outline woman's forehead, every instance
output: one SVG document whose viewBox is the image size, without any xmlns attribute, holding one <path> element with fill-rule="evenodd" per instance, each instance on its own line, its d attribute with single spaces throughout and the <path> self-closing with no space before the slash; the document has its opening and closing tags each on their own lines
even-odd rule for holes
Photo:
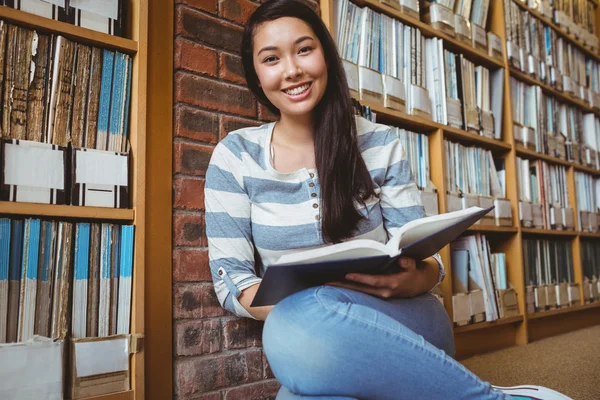
<svg viewBox="0 0 600 400">
<path fill-rule="evenodd" d="M 288 42 L 292 43 L 302 36 L 310 36 L 316 39 L 315 35 L 311 27 L 305 22 L 299 19 L 291 17 L 283 17 L 272 21 L 268 21 L 261 24 L 256 29 L 253 37 L 254 41 L 255 49 L 260 50 L 257 46 L 262 46 L 278 42 L 276 43 L 284 44 Z"/>
</svg>

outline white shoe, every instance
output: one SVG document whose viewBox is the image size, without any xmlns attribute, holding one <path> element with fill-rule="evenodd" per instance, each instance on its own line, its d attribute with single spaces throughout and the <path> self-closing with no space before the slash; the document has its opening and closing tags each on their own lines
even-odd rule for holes
<svg viewBox="0 0 600 400">
<path fill-rule="evenodd" d="M 494 388 L 512 396 L 516 400 L 574 400 L 569 397 L 551 389 L 545 387 L 532 385 L 526 385 L 510 387 L 491 386 Z"/>
</svg>

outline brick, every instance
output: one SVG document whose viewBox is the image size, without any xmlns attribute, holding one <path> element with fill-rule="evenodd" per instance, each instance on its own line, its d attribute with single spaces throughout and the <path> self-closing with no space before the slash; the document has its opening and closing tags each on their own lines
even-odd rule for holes
<svg viewBox="0 0 600 400">
<path fill-rule="evenodd" d="M 214 144 L 218 143 L 219 123 L 219 119 L 217 114 L 196 109 L 183 105 L 177 105 L 175 110 L 174 137 L 180 137 L 187 138 L 207 143 Z"/>
<path fill-rule="evenodd" d="M 247 347 L 247 337 L 248 327 L 247 318 L 234 318 L 232 319 L 223 321 L 223 345 L 224 349 L 230 350 L 235 349 L 242 349 Z"/>
<path fill-rule="evenodd" d="M 256 101 L 253 95 L 248 89 L 223 82 L 212 80 L 182 72 L 177 72 L 175 79 L 175 101 L 194 105 L 211 110 L 216 110 L 248 117 L 256 117 Z"/>
<path fill-rule="evenodd" d="M 248 127 L 254 127 L 259 126 L 262 124 L 256 121 L 234 117 L 228 116 L 221 116 L 220 129 L 220 141 L 230 133 L 236 130 Z"/>
<path fill-rule="evenodd" d="M 247 347 L 262 347 L 262 334 L 264 325 L 263 321 L 252 320 L 248 319 L 248 332 L 246 340 Z"/>
<path fill-rule="evenodd" d="M 193 250 L 175 249 L 173 253 L 173 278 L 175 282 L 200 282 L 211 281 L 212 277 L 209 265 L 208 251 L 204 250 Z"/>
<path fill-rule="evenodd" d="M 248 20 L 252 14 L 258 7 L 258 5 L 250 1 L 246 0 L 219 0 L 219 14 L 224 18 L 242 25 L 246 25 Z"/>
<path fill-rule="evenodd" d="M 204 74 L 215 77 L 217 76 L 217 54 L 215 50 L 207 48 L 203 46 L 178 37 L 175 41 L 174 58 L 174 70 L 185 69 L 200 74 Z"/>
<path fill-rule="evenodd" d="M 268 381 L 262 381 L 240 386 L 226 391 L 224 398 L 226 400 L 274 400 L 281 386 L 276 380 L 270 380 Z"/>
<path fill-rule="evenodd" d="M 220 53 L 219 58 L 219 78 L 236 83 L 246 85 L 245 74 L 244 69 L 242 64 L 241 57 L 236 56 L 226 53 Z"/>
<path fill-rule="evenodd" d="M 241 27 L 185 7 L 177 7 L 177 14 L 175 23 L 176 35 L 181 35 L 214 48 L 226 50 L 233 53 L 239 53 L 243 34 L 243 30 Z"/>
<path fill-rule="evenodd" d="M 199 176 L 205 175 L 207 170 L 214 147 L 187 143 L 176 143 L 174 145 L 175 156 L 174 157 L 174 168 L 175 172 L 180 173 Z"/>
<path fill-rule="evenodd" d="M 175 0 L 175 4 L 183 4 L 197 9 L 206 11 L 211 13 L 216 14 L 217 10 L 217 0 Z"/>
<path fill-rule="evenodd" d="M 173 313 L 175 319 L 194 319 L 206 317 L 216 317 L 228 314 L 220 305 L 217 299 L 216 294 L 212 285 L 192 284 L 189 283 L 185 284 L 179 284 L 174 287 Z"/>
<path fill-rule="evenodd" d="M 176 214 L 173 218 L 173 224 L 174 242 L 175 246 L 193 246 L 206 247 L 208 246 L 205 229 L 205 220 L 204 215 L 194 214 Z"/>
<path fill-rule="evenodd" d="M 259 104 L 259 119 L 262 121 L 267 121 L 272 122 L 277 121 L 279 120 L 279 116 L 273 113 L 266 107 L 262 104 Z"/>
<path fill-rule="evenodd" d="M 203 211 L 205 208 L 204 194 L 205 180 L 201 179 L 184 177 L 179 177 L 174 179 L 173 186 L 174 195 L 173 200 L 173 209 L 199 211 Z"/>
<path fill-rule="evenodd" d="M 220 392 L 207 393 L 199 395 L 199 396 L 188 397 L 187 396 L 185 400 L 222 400 L 221 392 L 219 391 Z"/>
<path fill-rule="evenodd" d="M 257 378 L 253 370 L 258 367 L 257 362 L 256 355 L 260 350 L 248 351 L 224 354 L 219 354 L 181 359 L 177 360 L 175 364 L 175 393 L 180 397 L 209 392 L 217 389 L 241 385 L 253 382 Z"/>
<path fill-rule="evenodd" d="M 210 320 L 205 320 L 185 321 L 177 322 L 175 327 L 176 337 L 176 355 L 181 356 L 191 356 L 196 355 L 209 354 L 221 351 L 221 344 L 222 340 L 220 319 L 212 319 Z"/>
<path fill-rule="evenodd" d="M 275 377 L 271 369 L 264 351 L 262 351 L 263 374 L 264 379 L 270 379 L 275 378 Z"/>
<path fill-rule="evenodd" d="M 186 284 L 184 285 L 179 285 L 174 287 L 173 292 L 173 315 L 175 319 L 188 318 L 201 318 L 202 314 L 202 286 L 190 284 Z"/>
</svg>

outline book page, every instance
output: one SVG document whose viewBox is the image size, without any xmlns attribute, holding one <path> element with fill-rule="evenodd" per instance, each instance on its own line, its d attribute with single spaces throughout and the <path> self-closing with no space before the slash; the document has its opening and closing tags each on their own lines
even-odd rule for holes
<svg viewBox="0 0 600 400">
<path fill-rule="evenodd" d="M 329 246 L 321 247 L 292 254 L 285 255 L 278 259 L 275 265 L 288 264 L 293 264 L 303 262 L 313 263 L 327 261 L 362 258 L 386 255 L 392 255 L 397 253 L 397 249 L 391 252 L 388 249 L 384 244 L 372 240 L 362 239 L 357 239 Z"/>
</svg>

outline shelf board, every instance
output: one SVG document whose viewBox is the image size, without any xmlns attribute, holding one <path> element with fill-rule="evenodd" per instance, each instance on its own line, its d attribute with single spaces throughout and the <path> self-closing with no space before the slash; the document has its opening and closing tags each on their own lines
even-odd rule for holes
<svg viewBox="0 0 600 400">
<path fill-rule="evenodd" d="M 576 163 L 571 163 L 575 170 L 588 173 L 593 175 L 600 176 L 600 170 L 586 166 Z"/>
<path fill-rule="evenodd" d="M 532 320 L 550 317 L 563 314 L 570 313 L 592 309 L 600 307 L 600 302 L 591 303 L 583 305 L 579 305 L 563 308 L 538 312 L 532 314 L 528 314 L 527 317 L 528 320 Z"/>
<path fill-rule="evenodd" d="M 506 226 L 486 225 L 476 224 L 471 226 L 466 230 L 475 232 L 498 233 L 514 233 L 518 232 L 518 227 Z"/>
<path fill-rule="evenodd" d="M 54 217 L 84 219 L 125 221 L 134 221 L 134 210 L 130 209 L 117 209 L 98 207 L 85 207 L 62 205 L 56 205 L 29 203 L 21 203 L 0 201 L 0 215 L 16 215 L 42 217 Z"/>
<path fill-rule="evenodd" d="M 537 152 L 533 150 L 522 148 L 524 147 L 517 146 L 516 149 L 517 156 L 536 159 L 539 160 L 543 160 L 551 163 L 556 164 L 562 165 L 568 167 L 572 165 L 572 163 L 568 161 L 564 160 L 551 156 Z"/>
<path fill-rule="evenodd" d="M 377 120 L 397 126 L 414 130 L 420 132 L 431 132 L 439 129 L 443 130 L 447 138 L 454 139 L 476 145 L 483 148 L 496 151 L 510 151 L 511 145 L 498 140 L 488 138 L 456 128 L 440 124 L 424 118 L 418 117 L 387 108 L 381 105 L 363 101 L 359 101 L 362 105 L 370 107 L 377 115 Z"/>
<path fill-rule="evenodd" d="M 458 327 L 454 327 L 454 333 L 458 334 L 489 328 L 496 327 L 501 325 L 514 324 L 522 322 L 525 318 L 521 315 L 516 316 L 503 318 L 490 322 L 486 322 L 476 323 Z"/>
<path fill-rule="evenodd" d="M 135 54 L 138 50 L 138 43 L 132 40 L 80 27 L 64 22 L 54 20 L 11 8 L 7 6 L 0 6 L 0 19 L 4 20 L 10 23 L 15 23 L 33 29 L 59 34 L 79 42 L 120 51 L 130 54 Z"/>
<path fill-rule="evenodd" d="M 574 231 L 565 231 L 553 230 L 533 228 L 521 228 L 522 232 L 525 234 L 545 236 L 555 236 L 570 237 L 574 237 L 578 235 L 578 232 Z"/>
<path fill-rule="evenodd" d="M 515 3 L 521 8 L 529 12 L 533 16 L 552 28 L 554 30 L 561 36 L 573 44 L 580 50 L 587 55 L 593 57 L 596 61 L 600 61 L 600 55 L 599 55 L 586 47 L 576 39 L 558 26 L 552 21 L 541 14 L 537 11 L 528 7 L 527 5 L 520 1 L 514 0 Z"/>
<path fill-rule="evenodd" d="M 471 61 L 488 68 L 504 68 L 503 62 L 495 59 L 484 52 L 477 50 L 470 45 L 463 42 L 433 28 L 424 22 L 413 18 L 392 7 L 375 0 L 352 0 L 352 2 L 360 6 L 367 6 L 372 9 L 385 14 L 400 21 L 405 24 L 418 28 L 424 36 L 428 38 L 433 37 L 443 38 L 445 45 L 444 47 L 453 52 L 457 52 L 462 54 Z"/>
<path fill-rule="evenodd" d="M 530 85 L 535 85 L 541 87 L 543 91 L 552 96 L 557 98 L 562 101 L 568 103 L 581 109 L 586 112 L 591 113 L 595 113 L 596 115 L 600 115 L 600 112 L 594 109 L 590 106 L 579 99 L 572 97 L 568 95 L 563 92 L 559 91 L 544 83 L 537 79 L 533 78 L 527 74 L 521 71 L 516 68 L 511 66 L 510 69 L 510 75 L 515 78 Z"/>
<path fill-rule="evenodd" d="M 108 394 L 84 398 L 81 400 L 133 400 L 134 398 L 134 392 L 131 390 L 127 391 L 119 392 Z"/>
<path fill-rule="evenodd" d="M 578 232 L 579 236 L 583 238 L 596 238 L 600 239 L 600 233 L 596 232 L 597 233 L 591 232 Z"/>
</svg>

